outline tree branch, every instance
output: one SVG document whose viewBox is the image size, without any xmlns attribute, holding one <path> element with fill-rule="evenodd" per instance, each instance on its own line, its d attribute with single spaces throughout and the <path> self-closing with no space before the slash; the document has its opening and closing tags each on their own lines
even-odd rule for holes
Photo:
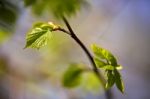
<svg viewBox="0 0 150 99">
<path fill-rule="evenodd" d="M 106 99 L 113 99 L 113 98 L 112 94 L 110 90 L 105 90 L 105 86 L 104 88 L 106 81 L 96 66 L 95 62 L 94 61 L 93 57 L 85 46 L 81 41 L 75 34 L 69 23 L 65 17 L 63 17 L 63 20 L 68 29 L 70 33 L 70 35 L 66 30 L 67 34 L 69 34 L 77 43 L 77 44 L 81 45 L 80 46 L 84 51 L 87 56 L 93 67 L 93 71 L 99 79 L 102 84 L 105 91 L 105 93 Z"/>
</svg>

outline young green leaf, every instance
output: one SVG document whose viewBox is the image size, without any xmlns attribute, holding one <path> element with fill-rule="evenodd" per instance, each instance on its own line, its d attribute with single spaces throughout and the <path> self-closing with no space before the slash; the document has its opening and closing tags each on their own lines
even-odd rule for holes
<svg viewBox="0 0 150 99">
<path fill-rule="evenodd" d="M 108 70 L 107 75 L 107 82 L 105 86 L 106 90 L 107 89 L 111 88 L 114 84 L 115 82 L 115 78 L 113 72 L 114 71 Z"/>
<path fill-rule="evenodd" d="M 114 70 L 115 69 L 114 66 L 108 65 L 104 65 L 106 66 L 101 67 L 102 69 L 109 70 Z"/>
<path fill-rule="evenodd" d="M 53 29 L 53 26 L 49 25 L 51 24 L 45 23 L 37 23 L 37 25 L 36 23 L 28 34 L 27 32 L 26 39 L 26 44 L 25 48 L 31 47 L 32 48 L 37 48 L 38 49 L 46 45 L 48 42 L 51 36 L 51 33 Z"/>
<path fill-rule="evenodd" d="M 106 63 L 102 61 L 97 58 L 94 58 L 94 61 L 97 67 L 100 68 L 107 70 L 114 70 L 114 66 L 112 66 L 108 64 L 106 64 Z"/>
<path fill-rule="evenodd" d="M 101 68 L 106 65 L 108 65 L 106 63 L 97 58 L 94 58 L 94 61 L 97 67 Z"/>
<path fill-rule="evenodd" d="M 63 81 L 62 81 L 64 86 L 70 88 L 72 88 L 78 86 L 81 82 L 81 75 L 83 71 L 84 70 L 80 67 L 79 66 L 78 64 L 71 64 L 70 66 L 65 73 L 63 77 Z"/>
<path fill-rule="evenodd" d="M 124 93 L 124 85 L 122 80 L 121 77 L 120 73 L 115 69 L 114 72 L 115 78 L 115 82 L 118 89 L 123 93 Z"/>
<path fill-rule="evenodd" d="M 96 44 L 92 44 L 91 47 L 92 50 L 97 57 L 101 59 L 107 59 L 105 57 L 102 53 L 102 49 L 97 46 Z"/>
<path fill-rule="evenodd" d="M 115 57 L 114 57 L 112 53 L 111 53 L 107 50 L 103 48 L 99 47 L 95 44 L 94 43 L 91 47 L 95 55 L 101 59 L 104 59 L 108 61 L 108 63 L 109 61 L 112 66 L 116 66 L 117 65 L 117 61 Z"/>
</svg>

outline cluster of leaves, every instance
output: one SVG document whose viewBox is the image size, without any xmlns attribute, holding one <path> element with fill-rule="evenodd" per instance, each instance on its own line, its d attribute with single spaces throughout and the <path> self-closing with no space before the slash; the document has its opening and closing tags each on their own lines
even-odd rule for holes
<svg viewBox="0 0 150 99">
<path fill-rule="evenodd" d="M 94 60 L 97 67 L 98 68 L 104 69 L 106 73 L 107 79 L 106 86 L 105 84 L 106 89 L 107 89 L 111 88 L 115 83 L 117 87 L 123 94 L 124 90 L 124 87 L 121 76 L 118 70 L 123 68 L 119 65 L 118 65 L 117 61 L 113 54 L 111 53 L 107 50 L 97 46 L 98 45 L 93 44 L 92 47 L 91 47 L 95 55 Z M 48 41 L 51 36 L 51 32 L 59 28 L 59 26 L 52 23 L 47 23 L 42 22 L 35 24 L 31 30 L 31 31 L 27 33 L 26 38 L 26 44 L 25 48 L 29 47 L 38 49 L 46 45 Z M 62 81 L 64 86 L 67 87 L 72 88 L 78 86 L 81 82 L 82 77 L 81 77 L 83 73 L 87 72 L 87 70 L 83 68 L 79 67 L 81 66 L 77 64 L 71 64 L 69 68 L 65 73 L 63 77 L 63 81 Z"/>
<path fill-rule="evenodd" d="M 39 15 L 42 14 L 46 9 L 49 13 L 50 10 L 52 12 L 54 16 L 58 18 L 62 18 L 62 16 L 69 16 L 69 17 L 77 12 L 77 10 L 78 10 L 82 7 L 80 6 L 86 3 L 85 0 L 23 0 L 25 1 L 25 5 L 28 6 L 32 5 L 32 9 L 35 13 Z"/>
<path fill-rule="evenodd" d="M 79 64 L 77 64 L 73 63 L 75 64 L 70 64 L 69 68 L 68 68 L 63 76 L 62 82 L 64 86 L 68 88 L 72 88 L 76 87 L 80 85 L 84 87 L 85 89 L 90 91 L 94 89 L 95 90 L 100 88 L 101 84 L 100 84 L 98 79 L 93 72 L 90 71 L 83 67 L 83 65 Z M 26 35 L 26 44 L 25 48 L 33 48 L 38 49 L 46 45 L 48 42 L 51 36 L 51 34 L 55 29 L 59 28 L 59 26 L 52 24 L 54 23 L 48 23 L 41 22 L 34 24 L 32 28 Z M 84 83 L 85 79 L 88 82 Z"/>
<path fill-rule="evenodd" d="M 93 44 L 92 47 L 91 47 L 95 55 L 94 60 L 97 67 L 105 70 L 106 75 L 107 79 L 107 81 L 105 85 L 106 90 L 107 89 L 111 88 L 115 83 L 117 87 L 123 94 L 124 90 L 124 85 L 122 80 L 121 75 L 118 70 L 122 69 L 122 66 L 118 65 L 117 62 L 117 61 L 113 54 L 111 53 L 107 50 L 103 48 L 96 46 L 98 45 Z M 65 87 L 75 87 L 79 85 L 81 81 L 81 75 L 86 72 L 87 74 L 87 71 L 85 69 L 81 68 L 77 65 L 73 64 L 75 65 L 71 65 L 69 69 L 66 72 L 63 78 L 63 83 Z M 94 84 L 96 82 L 95 80 Z M 91 78 L 90 81 L 92 80 Z M 89 71 L 88 72 L 89 74 Z"/>
<path fill-rule="evenodd" d="M 121 67 L 123 66 L 118 65 L 117 62 L 117 61 L 113 54 L 111 53 L 107 50 L 97 46 L 98 45 L 93 44 L 91 47 L 95 55 L 94 61 L 95 61 L 97 67 L 100 68 L 104 69 L 106 73 L 107 78 L 107 82 L 105 86 L 107 90 L 108 89 L 111 88 L 115 83 L 117 87 L 123 94 L 124 90 L 124 87 L 122 79 L 120 74 L 118 70 L 123 68 Z"/>
</svg>

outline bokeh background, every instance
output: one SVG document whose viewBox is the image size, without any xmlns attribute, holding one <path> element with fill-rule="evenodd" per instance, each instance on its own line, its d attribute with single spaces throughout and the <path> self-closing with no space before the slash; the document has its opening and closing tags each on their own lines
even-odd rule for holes
<svg viewBox="0 0 150 99">
<path fill-rule="evenodd" d="M 83 63 L 89 65 L 88 59 L 78 45 L 70 38 L 66 34 L 60 33 L 53 34 L 51 41 L 48 46 L 43 48 L 39 50 L 29 49 L 23 49 L 25 45 L 25 36 L 28 31 L 36 21 L 52 21 L 59 24 L 63 26 L 63 22 L 56 19 L 50 14 L 45 14 L 39 17 L 39 16 L 32 13 L 31 7 L 25 7 L 23 0 L 0 0 L 0 99 L 105 99 L 103 91 L 94 92 L 85 90 L 81 88 L 69 89 L 63 87 L 61 83 L 61 78 L 69 63 L 76 62 Z M 125 84 L 125 94 L 121 94 L 115 87 L 111 88 L 115 99 L 150 99 L 150 80 L 149 76 L 150 70 L 149 68 L 150 64 L 150 18 L 150 0 L 88 0 L 89 4 L 84 7 L 73 17 L 68 20 L 78 36 L 84 43 L 89 49 L 91 43 L 95 43 L 102 46 L 107 49 L 108 49 L 117 56 L 119 62 L 123 67 L 122 73 Z"/>
</svg>

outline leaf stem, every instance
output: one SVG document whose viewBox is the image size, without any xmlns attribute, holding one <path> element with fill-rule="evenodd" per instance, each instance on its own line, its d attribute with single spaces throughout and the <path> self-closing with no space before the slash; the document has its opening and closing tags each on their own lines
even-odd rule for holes
<svg viewBox="0 0 150 99">
<path fill-rule="evenodd" d="M 65 17 L 63 17 L 63 20 L 69 31 L 69 32 L 65 30 L 66 31 L 62 30 L 63 31 L 70 35 L 80 46 L 84 51 L 87 56 L 93 67 L 93 71 L 99 79 L 102 84 L 104 89 L 105 89 L 105 85 L 106 81 L 102 75 L 101 73 L 96 66 L 96 64 L 95 64 L 93 56 L 91 55 L 89 51 L 79 38 L 78 38 L 71 27 L 69 23 Z M 105 90 L 105 93 L 106 99 L 113 99 L 111 90 Z"/>
<path fill-rule="evenodd" d="M 60 27 L 59 27 L 55 29 L 52 30 L 54 31 L 58 31 L 56 30 L 61 31 L 69 35 L 70 35 L 72 34 L 68 31 Z"/>
</svg>

